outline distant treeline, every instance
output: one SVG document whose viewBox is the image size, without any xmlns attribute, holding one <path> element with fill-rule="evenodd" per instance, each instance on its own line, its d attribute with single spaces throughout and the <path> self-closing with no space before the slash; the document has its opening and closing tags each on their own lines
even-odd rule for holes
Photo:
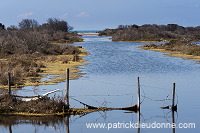
<svg viewBox="0 0 200 133">
<path fill-rule="evenodd" d="M 169 41 L 173 39 L 183 39 L 197 41 L 195 40 L 200 40 L 200 26 L 194 27 L 186 27 L 180 26 L 176 24 L 161 25 L 151 24 L 147 24 L 140 26 L 133 24 L 135 25 L 119 25 L 118 28 L 114 29 L 105 29 L 104 31 L 100 31 L 99 34 L 101 36 L 112 36 L 112 40 L 115 41 Z"/>
</svg>

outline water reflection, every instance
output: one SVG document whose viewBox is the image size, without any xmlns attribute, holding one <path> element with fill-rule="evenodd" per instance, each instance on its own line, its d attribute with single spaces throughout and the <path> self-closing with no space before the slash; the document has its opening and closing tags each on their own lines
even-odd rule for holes
<svg viewBox="0 0 200 133">
<path fill-rule="evenodd" d="M 14 116 L 0 115 L 0 126 L 2 126 L 6 129 L 9 130 L 9 133 L 15 132 L 19 132 L 20 129 L 16 129 L 15 127 L 19 126 L 17 125 L 23 126 L 30 125 L 34 126 L 34 132 L 36 133 L 40 133 L 40 131 L 38 131 L 41 125 L 44 129 L 46 128 L 50 128 L 54 130 L 55 131 L 59 131 L 65 124 L 66 122 L 66 129 L 67 133 L 69 133 L 69 116 L 66 116 L 65 118 L 57 116 L 41 116 L 43 117 L 35 116 L 28 117 L 26 116 Z M 24 132 L 24 128 L 21 128 L 22 132 Z"/>
<path fill-rule="evenodd" d="M 138 118 L 137 117 L 138 122 L 137 122 L 140 127 L 137 129 L 137 133 L 143 132 L 144 125 L 142 124 L 152 124 L 151 126 L 150 126 L 151 125 L 146 125 L 145 128 L 149 128 L 149 127 L 153 126 L 157 128 L 158 130 L 160 127 L 164 128 L 170 128 L 172 129 L 171 132 L 174 133 L 176 132 L 177 125 L 176 121 L 179 120 L 175 118 L 175 113 L 177 113 L 177 111 L 172 110 L 165 115 L 167 116 L 163 115 L 165 116 L 156 116 L 149 119 L 145 119 L 143 115 L 142 114 L 138 112 L 137 116 Z M 154 118 L 164 119 L 167 121 L 164 123 L 159 123 L 159 122 L 154 125 L 153 124 L 154 123 L 147 123 L 147 121 L 151 119 L 156 119 Z M 144 121 L 141 122 L 141 116 L 142 116 Z M 168 118 L 172 118 L 171 119 L 169 122 Z M 168 116 L 168 114 L 171 114 L 171 116 Z"/>
<path fill-rule="evenodd" d="M 172 125 L 173 125 L 177 124 L 175 122 L 174 112 L 176 111 L 172 110 Z M 172 133 L 175 133 L 175 127 L 172 127 Z"/>
<path fill-rule="evenodd" d="M 71 121 L 73 123 L 85 116 L 86 114 L 85 115 L 79 116 L 75 119 L 69 117 L 71 116 L 60 117 L 56 116 L 37 117 L 33 116 L 32 117 L 20 116 L 9 116 L 1 115 L 0 118 L 0 126 L 3 126 L 9 133 L 18 132 L 24 132 L 24 129 L 22 128 L 20 131 L 19 129 L 15 130 L 18 125 L 23 127 L 24 125 L 33 125 L 34 129 L 34 133 L 45 133 L 48 128 L 54 129 L 53 130 L 53 132 L 61 132 L 70 133 L 70 125 Z M 140 111 L 138 112 L 137 113 L 137 125 L 138 123 L 137 133 L 142 133 L 143 131 L 142 127 L 140 125 L 142 124 L 141 117 L 142 115 Z M 175 116 L 175 111 L 172 110 L 171 113 L 171 125 L 176 125 Z M 103 121 L 107 121 L 107 113 L 111 111 L 105 111 L 103 112 L 98 112 L 102 115 L 99 116 L 105 120 Z M 172 133 L 175 133 L 176 128 L 172 126 Z M 136 130 L 134 129 L 130 129 L 134 132 Z M 130 113 L 134 113 L 135 115 L 135 112 L 128 112 Z M 135 121 L 130 120 L 130 121 L 134 122 Z M 97 131 L 100 129 L 96 129 Z M 72 132 L 75 133 L 73 132 L 77 132 L 75 131 Z M 40 128 L 42 127 L 43 129 Z M 158 117 L 157 115 L 156 117 Z M 145 122 L 144 120 L 143 122 Z M 86 131 L 88 131 L 87 129 Z M 33 131 L 33 128 L 32 129 Z"/>
<path fill-rule="evenodd" d="M 65 120 L 66 118 L 66 133 L 70 133 L 70 131 L 69 120 L 70 116 L 66 116 Z"/>
<path fill-rule="evenodd" d="M 137 133 L 140 133 L 140 130 L 141 126 L 140 128 L 141 121 L 140 116 L 141 116 L 140 112 L 140 108 L 137 113 L 138 114 L 137 118 L 138 116 L 138 125 L 139 125 Z"/>
</svg>

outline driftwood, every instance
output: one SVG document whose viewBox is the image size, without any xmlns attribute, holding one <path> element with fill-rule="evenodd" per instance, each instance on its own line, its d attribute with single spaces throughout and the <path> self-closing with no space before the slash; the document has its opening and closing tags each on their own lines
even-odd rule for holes
<svg viewBox="0 0 200 133">
<path fill-rule="evenodd" d="M 15 97 L 26 98 L 32 98 L 30 99 L 24 99 L 22 100 L 27 102 L 33 100 L 37 100 L 50 94 L 55 92 L 59 91 L 59 89 L 55 89 L 57 90 L 51 91 L 41 95 L 27 96 L 11 95 Z"/>
<path fill-rule="evenodd" d="M 76 99 L 71 97 L 71 99 L 72 99 L 80 103 L 81 104 L 82 104 L 88 108 L 86 109 L 97 110 L 122 110 L 133 111 L 137 112 L 138 108 L 137 105 L 132 106 L 128 107 L 118 108 L 113 108 L 101 107 L 97 107 L 86 104 Z"/>
<path fill-rule="evenodd" d="M 23 96 L 15 95 L 11 95 L 15 97 L 26 98 L 32 98 L 39 97 L 41 95 L 28 96 Z"/>
</svg>

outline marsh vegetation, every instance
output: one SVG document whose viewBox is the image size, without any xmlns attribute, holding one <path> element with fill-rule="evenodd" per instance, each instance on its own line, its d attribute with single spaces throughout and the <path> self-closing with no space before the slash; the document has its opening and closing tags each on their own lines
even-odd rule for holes
<svg viewBox="0 0 200 133">
<path fill-rule="evenodd" d="M 68 44 L 70 43 L 82 41 L 79 37 L 77 33 L 70 32 L 73 28 L 66 21 L 53 18 L 49 18 L 46 23 L 40 25 L 36 20 L 32 19 L 25 19 L 20 22 L 17 27 L 13 25 L 9 27 L 5 28 L 5 26 L 1 24 L 0 33 L 0 85 L 7 85 L 7 73 L 11 71 L 12 77 L 12 85 L 17 84 L 22 84 L 25 82 L 24 79 L 26 77 L 34 77 L 39 76 L 38 72 L 42 72 L 41 68 L 45 67 L 42 62 L 46 60 L 48 56 L 55 55 L 69 55 L 75 57 L 80 53 L 80 50 L 76 47 Z M 69 61 L 74 60 L 74 58 L 69 58 L 65 57 L 67 58 L 63 58 L 63 62 L 66 63 Z"/>
</svg>

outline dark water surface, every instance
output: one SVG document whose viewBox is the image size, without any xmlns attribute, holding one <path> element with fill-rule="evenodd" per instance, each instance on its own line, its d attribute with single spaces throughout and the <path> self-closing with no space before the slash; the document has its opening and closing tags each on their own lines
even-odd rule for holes
<svg viewBox="0 0 200 133">
<path fill-rule="evenodd" d="M 199 96 L 200 92 L 200 65 L 194 61 L 173 57 L 167 57 L 162 53 L 151 51 L 141 50 L 137 48 L 145 43 L 125 42 L 113 42 L 106 37 L 90 36 L 83 36 L 85 42 L 73 44 L 78 46 L 81 45 L 91 54 L 84 58 L 91 64 L 80 67 L 85 74 L 84 77 L 70 81 L 70 96 L 76 99 L 93 106 L 116 107 L 126 107 L 137 104 L 137 87 L 136 80 L 139 76 L 141 80 L 141 97 L 142 101 L 141 108 L 141 123 L 172 123 L 172 114 L 171 110 L 164 110 L 159 107 L 171 105 L 171 101 L 162 99 L 171 99 L 172 95 L 171 94 L 172 84 L 176 82 L 176 94 L 177 94 L 175 103 L 178 104 L 178 111 L 174 113 L 175 124 L 184 123 L 195 123 L 196 128 L 188 129 L 182 129 L 178 128 L 174 130 L 179 133 L 198 133 L 200 129 L 199 127 L 200 123 L 200 108 L 199 104 L 200 98 Z M 25 132 L 36 133 L 63 133 L 68 132 L 68 126 L 70 133 L 100 133 L 104 132 L 119 133 L 123 132 L 128 133 L 137 132 L 138 128 L 132 128 L 118 127 L 110 129 L 104 128 L 94 128 L 90 129 L 86 127 L 86 123 L 102 123 L 114 125 L 116 123 L 137 123 L 137 113 L 132 113 L 125 111 L 108 111 L 106 112 L 98 112 L 92 113 L 82 116 L 70 116 L 68 124 L 68 118 L 64 118 L 52 120 L 43 118 L 34 120 L 36 124 L 29 118 L 7 118 L 13 121 L 11 122 L 6 122 L 6 118 L 0 116 L 0 132 L 7 133 L 12 128 L 12 133 L 21 133 Z M 21 90 L 17 90 L 16 93 L 25 95 L 40 94 L 56 89 L 65 89 L 65 83 L 60 83 L 56 85 L 33 87 L 25 87 Z M 169 133 L 173 131 L 171 128 L 143 128 L 139 131 L 142 133 Z M 81 104 L 71 99 L 71 107 L 83 107 Z M 62 95 L 62 91 L 57 94 Z"/>
</svg>

